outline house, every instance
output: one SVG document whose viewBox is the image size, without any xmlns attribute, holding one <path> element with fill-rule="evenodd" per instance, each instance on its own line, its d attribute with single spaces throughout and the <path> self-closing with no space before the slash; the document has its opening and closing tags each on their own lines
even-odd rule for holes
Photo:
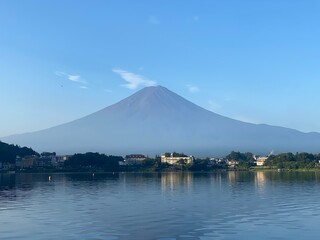
<svg viewBox="0 0 320 240">
<path fill-rule="evenodd" d="M 48 157 L 44 157 L 42 156 L 36 160 L 34 165 L 38 167 L 47 167 L 52 166 L 52 158 Z"/>
<path fill-rule="evenodd" d="M 167 163 L 173 165 L 180 164 L 181 161 L 183 161 L 187 164 L 193 164 L 194 158 L 193 156 L 187 156 L 183 154 L 171 153 L 163 153 L 161 156 L 161 163 Z"/>
<path fill-rule="evenodd" d="M 16 167 L 21 168 L 30 168 L 34 166 L 35 165 L 38 158 L 38 156 L 33 155 L 31 156 L 27 156 L 22 158 L 18 156 L 17 155 L 16 162 Z"/>
<path fill-rule="evenodd" d="M 0 162 L 0 169 L 8 170 L 9 169 L 14 169 L 15 168 L 15 164 L 7 162 Z"/>
<path fill-rule="evenodd" d="M 226 162 L 228 166 L 233 168 L 240 163 L 238 162 L 240 161 L 231 160 L 227 160 Z"/>
<path fill-rule="evenodd" d="M 145 155 L 141 154 L 129 154 L 131 155 L 126 155 L 125 158 L 125 163 L 129 165 L 140 164 L 142 164 L 142 160 L 143 162 L 147 157 Z"/>
<path fill-rule="evenodd" d="M 66 161 L 71 157 L 67 155 L 59 155 L 55 157 L 56 163 L 57 164 L 60 166 L 64 165 L 65 161 Z"/>
<path fill-rule="evenodd" d="M 256 160 L 256 165 L 259 166 L 264 166 L 265 162 L 268 158 L 269 157 L 254 156 L 255 162 Z"/>
<path fill-rule="evenodd" d="M 209 164 L 213 165 L 214 164 L 225 164 L 226 162 L 227 161 L 223 158 L 210 158 L 209 160 Z"/>
</svg>

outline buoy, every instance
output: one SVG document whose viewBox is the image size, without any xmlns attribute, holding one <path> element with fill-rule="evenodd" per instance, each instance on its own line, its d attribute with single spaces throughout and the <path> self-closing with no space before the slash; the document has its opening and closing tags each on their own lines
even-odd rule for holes
<svg viewBox="0 0 320 240">
<path fill-rule="evenodd" d="M 51 175 L 50 177 L 49 175 L 48 180 L 51 181 L 52 179 Z"/>
<path fill-rule="evenodd" d="M 93 178 L 95 175 L 95 173 L 92 173 Z"/>
</svg>

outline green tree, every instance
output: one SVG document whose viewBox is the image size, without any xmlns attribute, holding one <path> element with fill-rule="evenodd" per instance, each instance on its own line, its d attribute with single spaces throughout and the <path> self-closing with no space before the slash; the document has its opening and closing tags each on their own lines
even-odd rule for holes
<svg viewBox="0 0 320 240">
<path fill-rule="evenodd" d="M 39 154 L 32 149 L 30 148 L 25 147 L 21 147 L 17 145 L 10 145 L 6 143 L 0 141 L 0 161 L 3 162 L 15 163 L 15 160 L 17 156 L 23 157 L 32 155 L 36 155 L 39 156 Z"/>
<path fill-rule="evenodd" d="M 119 161 L 121 161 L 124 159 L 120 156 L 115 156 L 96 153 L 88 152 L 89 153 L 81 154 L 77 154 L 73 155 L 70 159 L 65 162 L 65 166 L 67 167 L 76 168 L 89 168 L 100 169 L 106 171 L 119 171 Z"/>
</svg>

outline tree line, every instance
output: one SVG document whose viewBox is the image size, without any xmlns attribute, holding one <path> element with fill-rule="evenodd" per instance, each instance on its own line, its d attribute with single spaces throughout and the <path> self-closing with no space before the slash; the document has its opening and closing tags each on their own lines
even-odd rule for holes
<svg viewBox="0 0 320 240">
<path fill-rule="evenodd" d="M 17 145 L 9 144 L 5 143 L 0 141 L 0 162 L 15 163 L 16 157 L 18 156 L 23 157 L 33 155 L 39 156 L 39 154 L 37 152 L 30 148 L 26 147 L 21 147 Z"/>
<path fill-rule="evenodd" d="M 217 161 L 207 158 L 202 159 L 196 158 L 192 164 L 187 164 L 186 161 L 180 161 L 175 165 L 171 165 L 167 163 L 161 163 L 161 159 L 159 155 L 154 158 L 148 158 L 140 163 L 142 164 L 120 166 L 119 162 L 124 161 L 123 157 L 90 152 L 82 154 L 78 153 L 71 156 L 64 164 L 64 168 L 71 171 L 92 170 L 97 170 L 114 172 L 119 171 L 191 171 L 209 171 L 229 168 L 227 161 L 236 161 L 237 165 L 232 169 L 247 170 L 255 166 L 255 158 L 253 153 L 249 152 L 244 153 L 233 151 L 224 157 L 222 161 Z M 315 154 L 304 152 L 290 153 L 270 154 L 264 164 L 264 168 L 291 169 L 309 169 L 320 168 L 320 153 Z M 40 154 L 30 148 L 4 143 L 0 141 L 0 162 L 15 163 L 16 157 L 17 156 L 23 157 L 33 155 L 40 156 Z M 176 152 L 172 155 L 175 157 L 185 157 L 185 154 Z M 166 155 L 171 156 L 168 152 Z"/>
<path fill-rule="evenodd" d="M 121 161 L 124 159 L 120 156 L 116 156 L 108 155 L 97 153 L 87 152 L 89 153 L 81 154 L 75 154 L 68 159 L 64 164 L 65 168 L 82 170 L 82 169 L 95 170 L 99 170 L 113 172 L 119 171 L 119 161 Z"/>
</svg>

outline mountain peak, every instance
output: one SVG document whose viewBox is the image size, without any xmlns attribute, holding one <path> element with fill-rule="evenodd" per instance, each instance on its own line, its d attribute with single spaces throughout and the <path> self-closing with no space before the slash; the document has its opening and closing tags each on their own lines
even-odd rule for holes
<svg viewBox="0 0 320 240">
<path fill-rule="evenodd" d="M 141 92 L 146 93 L 164 92 L 164 91 L 168 92 L 172 92 L 170 90 L 160 85 L 155 85 L 157 86 L 151 86 L 145 87 L 138 91 L 137 93 Z"/>
<path fill-rule="evenodd" d="M 156 85 L 154 86 L 149 86 L 145 87 L 142 89 L 140 90 L 147 89 L 168 89 L 160 85 Z"/>
<path fill-rule="evenodd" d="M 200 108 L 177 94 L 162 86 L 150 86 L 142 89 L 138 91 L 132 95 L 111 106 L 118 109 L 127 109 L 130 113 L 135 112 L 144 112 L 145 115 L 151 114 L 157 112 L 165 112 L 170 109 L 170 112 L 174 112 L 178 110 L 182 111 L 182 109 L 187 108 Z"/>
</svg>

